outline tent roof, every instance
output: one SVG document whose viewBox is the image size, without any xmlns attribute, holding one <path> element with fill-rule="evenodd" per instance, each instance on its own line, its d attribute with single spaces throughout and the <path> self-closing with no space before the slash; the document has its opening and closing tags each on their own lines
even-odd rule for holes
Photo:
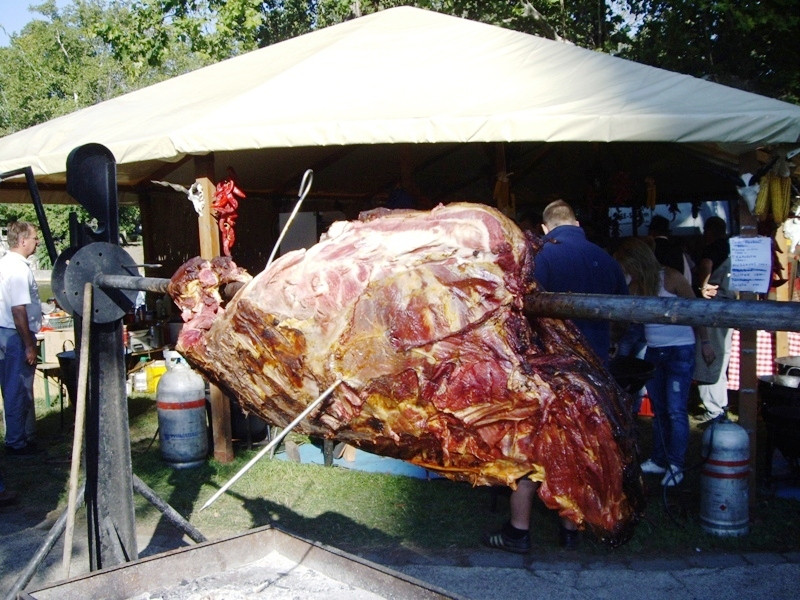
<svg viewBox="0 0 800 600">
<path fill-rule="evenodd" d="M 258 149 L 315 148 L 353 145 L 488 142 L 706 142 L 741 145 L 742 150 L 768 144 L 796 144 L 800 139 L 800 107 L 784 102 L 515 31 L 414 8 L 400 6 L 294 38 L 106 101 L 0 139 L 0 173 L 31 165 L 38 181 L 63 184 L 67 156 L 73 148 L 93 141 L 107 146 L 117 159 L 119 185 L 132 185 L 150 178 L 155 171 L 193 154 L 250 152 Z"/>
</svg>

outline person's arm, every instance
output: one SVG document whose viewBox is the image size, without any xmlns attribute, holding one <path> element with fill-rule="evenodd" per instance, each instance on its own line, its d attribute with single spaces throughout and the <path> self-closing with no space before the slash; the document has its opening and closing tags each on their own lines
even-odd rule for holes
<svg viewBox="0 0 800 600">
<path fill-rule="evenodd" d="M 668 267 L 664 269 L 664 286 L 666 290 L 680 297 L 693 299 L 696 298 L 690 284 L 682 274 Z M 709 365 L 715 361 L 716 355 L 709 339 L 706 327 L 701 325 L 694 326 L 695 334 L 701 345 L 701 353 L 704 361 Z"/>
<path fill-rule="evenodd" d="M 26 308 L 23 304 L 17 306 L 13 306 L 11 310 L 15 327 L 23 342 L 25 348 L 26 362 L 30 365 L 35 365 L 38 357 L 35 336 L 30 330 L 28 324 L 28 317 Z"/>
<path fill-rule="evenodd" d="M 716 286 L 713 286 L 714 293 L 710 295 L 710 287 L 708 283 L 710 277 L 712 273 L 713 264 L 711 258 L 702 258 L 698 264 L 695 271 L 695 279 L 697 287 L 703 297 L 708 298 L 713 297 L 716 293 Z"/>
</svg>

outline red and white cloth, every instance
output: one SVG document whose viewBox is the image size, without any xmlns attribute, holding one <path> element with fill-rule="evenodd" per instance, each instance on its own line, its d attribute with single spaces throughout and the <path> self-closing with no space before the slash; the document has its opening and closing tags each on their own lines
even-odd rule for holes
<svg viewBox="0 0 800 600">
<path fill-rule="evenodd" d="M 774 332 L 758 330 L 757 337 L 756 375 L 761 376 L 774 374 L 776 370 L 774 351 Z M 731 352 L 731 357 L 728 369 L 728 390 L 739 390 L 740 360 L 740 340 L 739 331 L 734 329 L 732 337 Z M 789 356 L 795 356 L 800 355 L 800 332 L 788 332 L 789 346 Z"/>
</svg>

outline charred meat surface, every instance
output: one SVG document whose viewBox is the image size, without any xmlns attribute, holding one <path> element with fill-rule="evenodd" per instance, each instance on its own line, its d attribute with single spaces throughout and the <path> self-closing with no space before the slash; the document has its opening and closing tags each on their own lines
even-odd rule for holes
<svg viewBox="0 0 800 600">
<path fill-rule="evenodd" d="M 357 221 L 335 223 L 313 248 L 287 253 L 252 279 L 228 260 L 192 260 L 173 276 L 169 290 L 187 319 L 177 347 L 195 367 L 236 396 L 242 406 L 275 425 L 285 426 L 337 379 L 344 383 L 297 428 L 306 434 L 345 441 L 372 453 L 404 459 L 453 479 L 480 485 L 514 485 L 523 476 L 542 482 L 538 493 L 546 505 L 612 544 L 627 540 L 644 506 L 630 398 L 613 381 L 571 322 L 526 316 L 524 297 L 538 290 L 531 273 L 538 243 L 495 209 L 476 204 L 458 203 L 423 211 L 377 209 L 361 215 Z M 218 287 L 233 282 L 248 282 L 223 309 Z"/>
</svg>

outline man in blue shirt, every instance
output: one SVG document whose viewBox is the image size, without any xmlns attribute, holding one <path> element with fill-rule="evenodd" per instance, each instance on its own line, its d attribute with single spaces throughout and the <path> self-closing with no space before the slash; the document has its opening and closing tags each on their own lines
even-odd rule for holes
<svg viewBox="0 0 800 600">
<path fill-rule="evenodd" d="M 542 229 L 545 234 L 543 246 L 534 259 L 534 276 L 544 290 L 551 292 L 601 294 L 628 294 L 626 279 L 621 267 L 611 255 L 595 244 L 587 240 L 571 206 L 562 200 L 555 200 L 545 208 L 542 217 Z M 540 483 L 524 478 L 518 481 L 518 488 L 511 493 L 510 502 L 511 519 L 499 531 L 484 536 L 483 541 L 487 546 L 517 553 L 527 553 L 531 547 L 529 531 L 532 503 Z M 604 365 L 608 365 L 610 349 L 610 323 L 603 320 L 577 320 L 574 321 Z M 560 546 L 572 550 L 577 549 L 578 535 L 575 524 L 566 519 L 562 519 L 559 536 Z"/>
<path fill-rule="evenodd" d="M 608 252 L 588 240 L 569 204 L 561 199 L 549 204 L 544 210 L 542 228 L 545 234 L 543 247 L 535 256 L 534 276 L 545 291 L 552 292 L 561 292 L 596 294 L 628 294 L 628 289 L 624 274 L 620 266 Z M 582 332 L 597 355 L 604 364 L 608 365 L 610 345 L 610 326 L 608 321 L 574 319 L 574 323 Z"/>
</svg>

